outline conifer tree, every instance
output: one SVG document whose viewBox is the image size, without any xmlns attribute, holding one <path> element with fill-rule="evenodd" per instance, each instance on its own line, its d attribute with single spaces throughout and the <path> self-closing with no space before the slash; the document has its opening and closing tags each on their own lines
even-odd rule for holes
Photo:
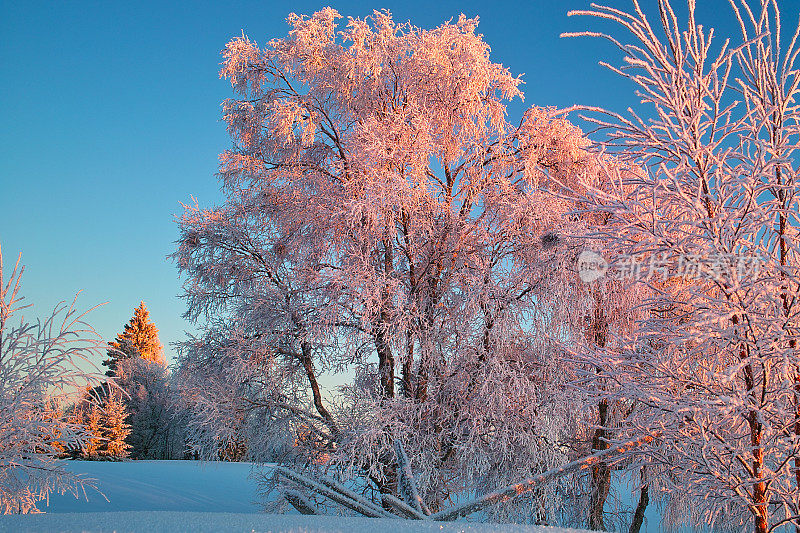
<svg viewBox="0 0 800 533">
<path fill-rule="evenodd" d="M 87 408 L 79 402 L 71 405 L 66 411 L 63 419 L 68 426 L 86 429 Z M 58 446 L 57 450 L 65 456 L 73 459 L 83 457 L 84 453 L 83 449 L 91 436 L 88 431 L 85 431 L 86 437 L 82 443 L 68 443 L 64 446 Z"/>
<path fill-rule="evenodd" d="M 118 360 L 139 357 L 162 365 L 166 364 L 163 353 L 163 347 L 158 337 L 158 330 L 155 325 L 150 319 L 148 311 L 143 301 L 134 311 L 134 315 L 124 327 L 123 332 L 116 337 L 115 341 L 111 342 L 112 349 L 107 352 L 109 358 L 102 363 L 110 369 L 105 373 L 110 376 L 114 375 Z"/>
<path fill-rule="evenodd" d="M 114 390 L 105 400 L 101 408 L 102 420 L 102 425 L 101 432 L 105 438 L 99 454 L 106 457 L 116 459 L 122 459 L 129 456 L 131 445 L 125 441 L 131 431 L 131 426 L 125 421 L 128 417 L 128 411 L 120 392 Z"/>
<path fill-rule="evenodd" d="M 56 454 L 64 454 L 67 450 L 63 437 L 64 432 L 60 426 L 62 421 L 68 422 L 68 413 L 63 412 L 62 406 L 59 398 L 51 398 L 42 405 L 43 419 L 52 425 L 51 433 L 47 443 Z"/>
<path fill-rule="evenodd" d="M 88 433 L 92 436 L 86 442 L 82 451 L 82 458 L 92 458 L 98 455 L 102 446 L 101 421 L 101 410 L 95 402 L 82 413 L 83 423 Z"/>
</svg>

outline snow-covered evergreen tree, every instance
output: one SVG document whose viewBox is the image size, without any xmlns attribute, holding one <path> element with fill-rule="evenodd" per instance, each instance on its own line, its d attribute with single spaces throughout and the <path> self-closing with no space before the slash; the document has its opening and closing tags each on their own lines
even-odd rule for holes
<svg viewBox="0 0 800 533">
<path fill-rule="evenodd" d="M 108 353 L 109 358 L 102 364 L 109 367 L 108 375 L 115 377 L 115 384 L 125 392 L 124 402 L 129 416 L 127 421 L 130 426 L 130 432 L 126 440 L 130 447 L 131 457 L 139 459 L 157 459 L 182 458 L 184 450 L 184 431 L 179 421 L 185 419 L 175 415 L 177 403 L 170 385 L 170 375 L 166 365 L 157 329 L 150 319 L 145 304 L 141 302 L 130 321 L 125 325 L 123 333 L 119 334 Z M 100 391 L 101 396 L 105 393 L 105 389 Z"/>
<path fill-rule="evenodd" d="M 98 455 L 114 459 L 123 459 L 129 457 L 131 446 L 126 440 L 131 432 L 131 427 L 127 422 L 128 414 L 126 405 L 123 399 L 121 391 L 113 390 L 104 400 L 102 404 L 102 434 L 104 441 Z"/>
<path fill-rule="evenodd" d="M 95 401 L 87 400 L 88 403 L 78 410 L 81 414 L 80 419 L 89 435 L 87 440 L 81 451 L 81 456 L 88 459 L 97 458 L 102 450 L 104 440 L 102 426 L 102 415 L 100 405 Z"/>
<path fill-rule="evenodd" d="M 112 349 L 108 351 L 108 358 L 102 363 L 109 368 L 107 375 L 113 376 L 118 362 L 123 359 L 136 358 L 142 358 L 162 365 L 166 364 L 163 352 L 163 347 L 158 337 L 158 329 L 150 319 L 149 313 L 143 301 L 135 308 L 133 316 L 125 326 L 123 330 L 110 345 Z"/>
</svg>

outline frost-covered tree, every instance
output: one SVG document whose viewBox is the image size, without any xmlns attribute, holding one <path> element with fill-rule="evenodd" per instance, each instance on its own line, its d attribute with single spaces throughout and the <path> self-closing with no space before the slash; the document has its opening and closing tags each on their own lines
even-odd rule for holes
<svg viewBox="0 0 800 533">
<path fill-rule="evenodd" d="M 130 434 L 127 439 L 132 457 L 138 459 L 162 459 L 183 457 L 183 444 L 176 441 L 182 440 L 183 431 L 176 423 L 174 408 L 176 404 L 173 391 L 169 386 L 170 378 L 156 326 L 150 319 L 145 304 L 141 302 L 130 321 L 125 325 L 123 333 L 119 334 L 108 353 L 109 358 L 102 364 L 109 367 L 108 375 L 115 377 L 115 382 L 125 393 L 124 401 L 129 415 Z M 107 389 L 102 389 L 98 392 L 102 397 Z"/>
<path fill-rule="evenodd" d="M 560 387 L 569 374 L 558 345 L 541 332 L 570 333 L 585 315 L 566 295 L 578 280 L 571 268 L 577 248 L 560 234 L 567 226 L 584 222 L 563 216 L 574 207 L 550 190 L 555 180 L 575 185 L 581 175 L 595 171 L 579 130 L 550 110 L 531 107 L 517 126 L 507 122 L 505 100 L 522 96 L 519 79 L 489 59 L 489 47 L 475 31 L 477 20 L 464 17 L 429 31 L 394 21 L 386 11 L 336 27 L 340 14 L 328 8 L 307 17 L 290 15 L 290 35 L 260 47 L 244 36 L 227 44 L 221 75 L 231 80 L 237 97 L 224 103 L 224 117 L 235 146 L 221 156 L 221 179 L 228 201 L 208 211 L 189 206 L 182 217 L 179 250 L 173 255 L 185 277 L 189 320 L 207 319 L 208 330 L 183 345 L 179 359 L 184 395 L 193 406 L 195 443 L 210 457 L 243 434 L 252 457 L 300 457 L 309 462 L 331 461 L 367 477 L 382 492 L 397 493 L 394 442 L 401 441 L 419 477 L 424 499 L 434 509 L 453 494 L 511 482 L 528 472 L 540 472 L 567 460 L 570 452 L 564 441 L 576 432 L 579 398 Z M 555 521 L 562 486 L 536 490 L 520 507 L 497 509 L 499 514 L 517 512 L 535 521 Z M 333 402 L 319 386 L 319 372 L 348 369 L 357 376 Z"/>
<path fill-rule="evenodd" d="M 734 19 L 739 21 L 740 34 L 721 41 L 695 18 L 695 1 L 689 0 L 686 26 L 667 0 L 659 1 L 659 25 L 653 26 L 635 0 L 633 14 L 596 5 L 592 10 L 574 13 L 605 18 L 618 24 L 632 36 L 632 43 L 621 37 L 602 35 L 623 50 L 625 66 L 611 69 L 635 83 L 642 108 L 625 115 L 607 111 L 589 118 L 609 134 L 605 149 L 616 150 L 641 172 L 608 172 L 612 187 L 587 194 L 586 203 L 615 222 L 610 231 L 598 231 L 611 252 L 628 258 L 618 269 L 635 275 L 640 267 L 659 271 L 653 280 L 680 279 L 676 284 L 649 283 L 643 276 L 633 276 L 656 291 L 642 303 L 646 314 L 632 336 L 622 337 L 613 353 L 589 358 L 605 382 L 614 384 L 617 397 L 649 407 L 631 430 L 648 431 L 659 427 L 663 437 L 643 450 L 669 496 L 674 521 L 696 524 L 710 522 L 721 527 L 752 522 L 755 532 L 773 531 L 785 524 L 800 528 L 800 364 L 797 343 L 800 279 L 798 275 L 798 166 L 794 156 L 798 142 L 798 29 L 784 34 L 777 2 L 730 2 Z"/>
<path fill-rule="evenodd" d="M 127 423 L 128 413 L 126 404 L 121 391 L 114 389 L 103 401 L 101 410 L 102 420 L 102 434 L 104 442 L 98 455 L 113 459 L 123 459 L 129 457 L 131 446 L 126 440 L 131 432 L 131 426 Z"/>
<path fill-rule="evenodd" d="M 166 364 L 163 352 L 163 347 L 158 337 L 158 329 L 150 319 L 149 313 L 143 301 L 134 311 L 134 314 L 127 324 L 125 324 L 123 332 L 118 335 L 114 341 L 110 343 L 111 349 L 107 352 L 108 358 L 102 364 L 108 367 L 107 375 L 113 376 L 117 365 L 120 360 L 132 358 L 141 358 L 162 365 Z"/>
<path fill-rule="evenodd" d="M 101 408 L 98 402 L 90 400 L 87 398 L 84 405 L 78 408 L 78 419 L 85 428 L 89 435 L 89 437 L 81 450 L 81 457 L 89 459 L 98 457 L 103 446 L 103 442 L 104 438 L 101 424 L 102 420 Z"/>
<path fill-rule="evenodd" d="M 183 418 L 178 408 L 177 389 L 173 387 L 170 372 L 164 365 L 142 358 L 130 358 L 118 362 L 115 371 L 115 383 L 126 395 L 122 398 L 129 416 L 130 433 L 126 439 L 130 447 L 131 457 L 135 459 L 175 459 L 183 457 L 184 443 Z"/>
<path fill-rule="evenodd" d="M 130 445 L 125 441 L 131 431 L 127 421 L 129 414 L 124 397 L 125 393 L 115 383 L 107 381 L 97 387 L 91 388 L 87 387 L 80 399 L 65 414 L 69 421 L 83 426 L 87 432 L 88 438 L 82 447 L 78 449 L 74 448 L 68 450 L 70 456 L 91 460 L 106 459 L 123 459 L 128 457 L 130 453 Z"/>
<path fill-rule="evenodd" d="M 21 312 L 25 309 L 19 291 L 23 270 L 18 261 L 8 277 L 4 277 L 2 254 L 0 250 L 0 510 L 3 514 L 36 512 L 36 504 L 53 492 L 71 492 L 77 496 L 84 481 L 55 461 L 65 449 L 82 446 L 89 436 L 83 426 L 69 422 L 57 414 L 57 405 L 88 382 L 96 382 L 98 378 L 82 369 L 92 367 L 91 359 L 100 355 L 105 346 L 91 328 L 83 322 L 85 314 L 79 314 L 73 305 L 59 304 L 47 318 L 34 322 L 27 321 Z"/>
</svg>

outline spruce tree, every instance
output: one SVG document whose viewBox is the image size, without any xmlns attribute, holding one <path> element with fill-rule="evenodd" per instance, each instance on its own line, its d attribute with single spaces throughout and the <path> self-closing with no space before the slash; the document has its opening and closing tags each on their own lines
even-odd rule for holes
<svg viewBox="0 0 800 533">
<path fill-rule="evenodd" d="M 115 341 L 110 343 L 112 349 L 107 352 L 109 358 L 102 363 L 110 369 L 105 373 L 110 376 L 114 376 L 117 362 L 123 359 L 140 357 L 144 359 L 162 365 L 166 364 L 163 353 L 163 347 L 158 338 L 158 330 L 155 325 L 150 319 L 148 311 L 142 301 L 139 305 L 134 311 L 134 315 L 124 327 L 123 332 L 116 337 Z"/>
<path fill-rule="evenodd" d="M 87 415 L 87 407 L 83 405 L 79 402 L 71 405 L 67 410 L 65 414 L 65 419 L 67 426 L 73 428 L 86 427 Z M 63 450 L 63 455 L 73 459 L 83 457 L 84 454 L 83 449 L 89 441 L 84 439 L 82 446 L 80 446 L 73 442 L 66 445 Z"/>
<path fill-rule="evenodd" d="M 92 403 L 83 413 L 84 419 L 83 423 L 92 437 L 87 440 L 82 451 L 82 457 L 87 459 L 96 458 L 99 454 L 102 447 L 103 441 L 101 426 L 102 415 L 100 409 L 96 403 Z"/>
<path fill-rule="evenodd" d="M 131 431 L 131 427 L 126 421 L 128 414 L 126 406 L 119 391 L 114 391 L 107 397 L 102 406 L 102 426 L 101 430 L 104 437 L 104 442 L 99 455 L 114 459 L 122 459 L 128 457 L 130 453 L 131 445 L 125 441 Z"/>
</svg>

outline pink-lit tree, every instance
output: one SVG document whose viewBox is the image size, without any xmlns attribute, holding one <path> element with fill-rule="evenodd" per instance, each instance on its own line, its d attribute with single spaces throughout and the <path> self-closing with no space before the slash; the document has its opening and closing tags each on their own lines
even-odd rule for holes
<svg viewBox="0 0 800 533">
<path fill-rule="evenodd" d="M 604 145 L 645 172 L 633 173 L 608 172 L 610 187 L 595 190 L 585 198 L 595 212 L 609 215 L 612 230 L 596 234 L 608 242 L 608 251 L 662 272 L 649 285 L 654 295 L 641 306 L 645 315 L 634 335 L 621 339 L 616 354 L 586 358 L 598 368 L 604 383 L 616 383 L 617 397 L 649 407 L 637 420 L 638 431 L 662 430 L 662 438 L 642 450 L 668 493 L 674 520 L 721 525 L 752 523 L 756 532 L 773 531 L 788 523 L 800 529 L 800 358 L 797 347 L 798 317 L 798 214 L 800 210 L 795 151 L 798 144 L 798 31 L 784 35 L 777 3 L 763 0 L 754 8 L 746 2 L 731 2 L 732 13 L 740 23 L 740 35 L 721 42 L 695 19 L 695 1 L 689 0 L 685 30 L 668 0 L 659 1 L 659 24 L 653 27 L 635 0 L 633 14 L 601 6 L 571 14 L 596 16 L 617 23 L 633 37 L 630 45 L 624 38 L 588 32 L 579 34 L 606 37 L 624 52 L 624 67 L 609 67 L 635 84 L 643 109 L 623 115 L 604 110 L 590 118 L 610 135 Z M 664 278 L 680 282 L 662 284 Z"/>
<path fill-rule="evenodd" d="M 67 449 L 81 448 L 91 437 L 85 426 L 65 420 L 59 408 L 84 385 L 98 383 L 100 374 L 83 370 L 94 366 L 91 360 L 102 353 L 107 347 L 83 320 L 85 314 L 79 314 L 73 305 L 60 304 L 42 321 L 31 322 L 21 314 L 26 307 L 19 292 L 23 269 L 18 261 L 6 278 L 0 251 L 0 514 L 37 512 L 37 502 L 46 499 L 53 492 L 72 492 L 76 497 L 84 490 L 84 478 L 69 471 L 55 460 Z"/>
<path fill-rule="evenodd" d="M 505 100 L 522 96 L 519 79 L 489 59 L 489 47 L 475 31 L 477 19 L 460 18 L 430 31 L 394 22 L 386 11 L 337 27 L 338 12 L 326 8 L 309 17 L 289 16 L 290 34 L 260 47 L 244 36 L 227 44 L 221 75 L 230 80 L 238 97 L 224 103 L 224 116 L 235 147 L 222 154 L 220 174 L 227 202 L 211 210 L 188 206 L 180 222 L 181 236 L 175 258 L 185 276 L 189 319 L 209 318 L 207 331 L 183 345 L 180 362 L 184 395 L 195 414 L 195 442 L 211 457 L 245 434 L 251 456 L 300 453 L 307 462 L 332 460 L 351 473 L 365 474 L 380 491 L 397 493 L 394 443 L 401 441 L 419 478 L 424 500 L 434 509 L 454 493 L 501 485 L 565 462 L 572 452 L 564 443 L 575 436 L 584 408 L 579 398 L 561 387 L 571 371 L 549 333 L 564 338 L 583 328 L 589 298 L 570 298 L 579 282 L 572 268 L 576 247 L 564 237 L 586 221 L 565 216 L 575 205 L 560 198 L 552 183 L 576 185 L 596 168 L 579 130 L 550 110 L 531 107 L 517 127 L 507 122 Z M 499 508 L 498 513 L 520 512 L 538 521 L 554 520 L 562 493 L 557 484 L 536 490 L 521 509 Z M 356 377 L 333 401 L 319 384 L 319 372 L 351 371 Z"/>
</svg>

